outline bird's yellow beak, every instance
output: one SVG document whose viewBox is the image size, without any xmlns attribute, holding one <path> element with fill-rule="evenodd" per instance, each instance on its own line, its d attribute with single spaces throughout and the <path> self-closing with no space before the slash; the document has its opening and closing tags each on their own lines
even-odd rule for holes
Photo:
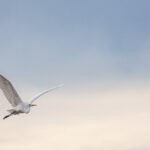
<svg viewBox="0 0 150 150">
<path fill-rule="evenodd" d="M 30 104 L 31 108 L 33 106 L 38 106 L 35 104 Z"/>
</svg>

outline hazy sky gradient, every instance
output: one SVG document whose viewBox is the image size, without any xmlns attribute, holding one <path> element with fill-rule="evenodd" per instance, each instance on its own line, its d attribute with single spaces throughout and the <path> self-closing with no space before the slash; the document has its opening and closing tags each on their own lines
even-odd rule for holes
<svg viewBox="0 0 150 150">
<path fill-rule="evenodd" d="M 54 0 L 0 0 L 0 73 L 10 79 L 22 97 L 26 100 L 38 92 L 44 89 L 60 83 L 65 83 L 64 88 L 47 95 L 37 101 L 38 107 L 33 109 L 29 115 L 22 115 L 11 118 L 5 121 L 1 120 L 0 137 L 0 149 L 5 150 L 18 150 L 22 149 L 37 150 L 45 149 L 62 150 L 121 150 L 146 150 L 150 149 L 149 139 L 150 135 L 150 120 L 149 102 L 150 76 L 150 21 L 149 17 L 150 11 L 150 0 L 144 0 Z M 5 109 L 11 106 L 6 101 L 2 93 L 0 93 L 1 102 L 0 107 L 1 118 L 6 114 Z"/>
<path fill-rule="evenodd" d="M 12 76 L 16 79 L 31 81 L 35 82 L 42 76 L 49 80 L 50 76 L 52 80 L 69 81 L 75 80 L 77 82 L 99 80 L 114 78 L 149 78 L 150 73 L 149 68 L 149 45 L 150 33 L 149 6 L 150 2 L 147 0 L 142 1 L 140 0 L 124 1 L 116 0 L 112 1 L 108 0 L 96 0 L 92 1 L 88 0 L 72 1 L 68 0 L 56 1 L 43 0 L 45 1 L 36 0 L 24 1 L 15 0 L 13 1 L 1 1 L 0 10 L 0 21 L 1 19 L 0 31 L 1 47 L 0 63 L 1 73 Z"/>
</svg>

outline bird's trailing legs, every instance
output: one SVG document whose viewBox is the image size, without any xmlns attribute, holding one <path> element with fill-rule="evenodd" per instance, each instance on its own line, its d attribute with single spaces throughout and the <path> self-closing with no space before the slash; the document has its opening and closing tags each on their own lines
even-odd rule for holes
<svg viewBox="0 0 150 150">
<path fill-rule="evenodd" d="M 2 118 L 5 119 L 13 115 L 17 115 L 23 112 L 19 111 L 18 111 L 11 109 L 7 111 L 11 113 Z"/>
<path fill-rule="evenodd" d="M 19 114 L 21 112 L 18 112 L 12 109 L 11 109 L 7 111 L 11 113 L 3 117 L 3 119 L 5 119 L 13 115 Z"/>
<path fill-rule="evenodd" d="M 13 115 L 13 113 L 10 114 L 3 117 L 3 120 Z"/>
</svg>

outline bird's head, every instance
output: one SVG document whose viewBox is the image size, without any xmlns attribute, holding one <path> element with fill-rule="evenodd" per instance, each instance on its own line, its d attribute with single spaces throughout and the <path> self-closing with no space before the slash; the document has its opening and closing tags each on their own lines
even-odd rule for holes
<svg viewBox="0 0 150 150">
<path fill-rule="evenodd" d="M 38 106 L 35 104 L 29 104 L 30 107 L 34 106 Z"/>
</svg>

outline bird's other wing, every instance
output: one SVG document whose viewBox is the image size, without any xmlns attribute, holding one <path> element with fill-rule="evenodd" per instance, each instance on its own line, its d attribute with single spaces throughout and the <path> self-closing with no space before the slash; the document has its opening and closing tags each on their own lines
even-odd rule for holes
<svg viewBox="0 0 150 150">
<path fill-rule="evenodd" d="M 23 102 L 17 93 L 15 89 L 11 83 L 6 78 L 1 75 L 0 76 L 0 87 L 4 94 L 7 99 L 13 107 L 15 107 L 19 104 L 22 104 Z"/>
<path fill-rule="evenodd" d="M 64 85 L 60 85 L 55 87 L 54 87 L 46 90 L 36 95 L 32 98 L 29 100 L 29 104 L 31 104 L 37 99 L 41 96 L 56 89 L 62 87 Z"/>
</svg>

